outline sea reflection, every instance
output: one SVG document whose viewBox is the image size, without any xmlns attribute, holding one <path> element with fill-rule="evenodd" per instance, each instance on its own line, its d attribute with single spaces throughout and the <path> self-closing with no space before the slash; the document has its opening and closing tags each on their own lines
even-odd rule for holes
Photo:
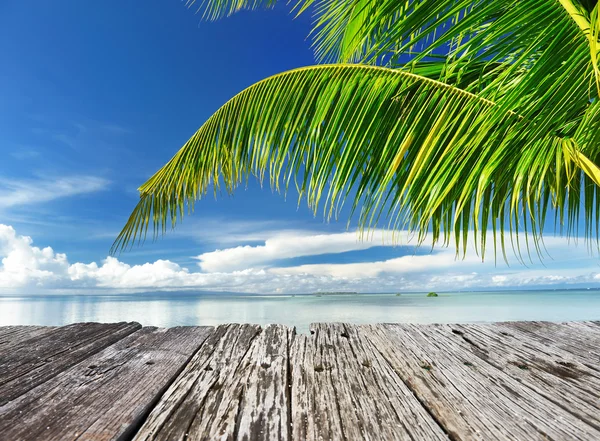
<svg viewBox="0 0 600 441">
<path fill-rule="evenodd" d="M 308 332 L 310 322 L 332 322 L 371 323 L 394 322 L 430 323 L 502 321 L 507 320 L 546 320 L 555 321 L 600 319 L 600 292 L 589 290 L 576 291 L 531 291 L 492 293 L 445 293 L 436 298 L 426 298 L 424 294 L 405 294 L 398 296 L 391 294 L 378 294 L 315 296 L 235 296 L 219 294 L 155 293 L 115 295 L 0 296 L 0 325 L 60 325 L 84 321 L 108 322 L 135 321 L 148 325 L 163 327 L 186 325 L 215 325 L 223 323 L 280 323 L 297 327 L 298 332 Z"/>
</svg>

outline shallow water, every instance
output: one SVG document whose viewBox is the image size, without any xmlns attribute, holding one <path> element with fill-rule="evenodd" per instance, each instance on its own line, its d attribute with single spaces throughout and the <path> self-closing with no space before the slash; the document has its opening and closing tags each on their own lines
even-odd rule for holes
<svg viewBox="0 0 600 441">
<path fill-rule="evenodd" d="M 163 327 L 185 325 L 214 325 L 224 323 L 280 323 L 296 327 L 298 332 L 307 333 L 311 322 L 379 323 L 384 322 L 437 323 L 459 323 L 522 320 L 541 320 L 556 321 L 600 319 L 600 290 L 571 290 L 567 291 L 519 291 L 495 292 L 440 293 L 438 298 L 427 298 L 424 293 L 395 295 L 391 294 L 331 295 L 319 297 L 314 295 L 298 296 L 239 296 L 218 294 L 159 293 L 108 295 L 70 295 L 0 296 L 0 325 L 61 325 L 83 321 L 111 322 L 124 321 L 137 321 L 143 324 Z"/>
</svg>

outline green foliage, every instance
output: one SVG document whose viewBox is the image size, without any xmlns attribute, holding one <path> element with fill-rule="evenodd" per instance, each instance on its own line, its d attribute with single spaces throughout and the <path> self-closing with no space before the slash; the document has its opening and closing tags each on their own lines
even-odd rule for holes
<svg viewBox="0 0 600 441">
<path fill-rule="evenodd" d="M 427 295 L 427 297 L 438 297 L 438 294 L 434 292 L 429 292 Z"/>
<path fill-rule="evenodd" d="M 214 114 L 163 168 L 140 188 L 141 200 L 113 246 L 113 252 L 144 238 L 151 223 L 156 234 L 177 223 L 211 187 L 216 194 L 222 185 L 230 193 L 252 174 L 284 194 L 292 183 L 314 211 L 321 209 L 326 218 L 335 217 L 345 202 L 349 202 L 361 228 L 371 228 L 384 220 L 388 228 L 416 231 L 421 242 L 430 233 L 434 242 L 454 243 L 458 252 L 466 253 L 468 234 L 472 230 L 478 251 L 484 257 L 490 228 L 494 250 L 505 252 L 507 235 L 514 249 L 530 248 L 531 237 L 537 254 L 543 253 L 540 241 L 548 207 L 556 207 L 557 221 L 570 234 L 576 231 L 582 209 L 586 236 L 598 238 L 600 169 L 600 122 L 598 50 L 599 27 L 598 8 L 571 0 L 536 0 L 481 2 L 458 0 L 301 0 L 293 2 L 295 13 L 316 12 L 314 38 L 317 58 L 338 63 L 291 70 L 262 81 L 239 93 Z M 205 19 L 221 18 L 239 10 L 274 6 L 275 0 L 199 0 L 196 4 Z"/>
<path fill-rule="evenodd" d="M 277 0 L 186 0 L 185 5 L 190 8 L 195 8 L 197 13 L 200 13 L 203 19 L 208 20 L 215 20 L 232 15 L 243 10 L 252 10 L 260 8 L 270 8 L 274 6 Z"/>
</svg>

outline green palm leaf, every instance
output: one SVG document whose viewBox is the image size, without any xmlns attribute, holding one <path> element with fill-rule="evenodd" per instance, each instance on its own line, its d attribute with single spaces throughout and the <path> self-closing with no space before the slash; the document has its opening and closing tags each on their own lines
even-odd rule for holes
<svg viewBox="0 0 600 441">
<path fill-rule="evenodd" d="M 277 0 L 186 0 L 186 7 L 196 7 L 196 12 L 201 14 L 202 18 L 206 20 L 216 20 L 221 18 L 230 16 L 242 10 L 254 10 L 262 7 L 265 8 L 272 8 L 275 4 Z"/>
<path fill-rule="evenodd" d="M 405 2 L 394 0 L 294 0 L 295 9 L 301 14 L 312 6 L 316 17 L 314 37 L 319 59 L 337 62 L 366 62 L 388 66 L 405 65 L 407 55 L 420 64 L 427 58 L 443 56 L 445 63 L 437 78 L 444 82 L 474 71 L 474 65 L 486 65 L 486 75 L 471 79 L 469 85 L 463 80 L 460 87 L 498 103 L 497 111 L 488 117 L 500 121 L 507 111 L 513 111 L 537 123 L 533 129 L 538 137 L 550 132 L 564 134 L 564 128 L 584 112 L 590 99 L 598 98 L 600 86 L 600 71 L 597 66 L 600 23 L 594 2 L 579 2 L 575 0 L 502 0 L 491 2 L 476 2 L 472 0 L 412 0 Z M 221 0 L 204 0 L 203 5 L 222 15 L 237 7 L 253 8 L 260 4 L 272 5 L 275 1 Z M 600 129 L 600 122 L 594 121 L 594 128 Z"/>
<path fill-rule="evenodd" d="M 214 114 L 192 137 L 170 161 L 140 188 L 140 201 L 113 246 L 114 252 L 144 238 L 151 223 L 156 235 L 177 223 L 212 186 L 216 194 L 222 184 L 229 193 L 252 174 L 262 181 L 266 175 L 275 189 L 286 192 L 292 182 L 314 211 L 321 207 L 326 217 L 336 216 L 346 200 L 350 200 L 352 214 L 360 206 L 358 222 L 363 229 L 377 224 L 383 214 L 390 228 L 406 227 L 418 232 L 421 240 L 431 231 L 434 240 L 448 243 L 453 235 L 458 250 L 465 250 L 468 230 L 473 228 L 483 255 L 485 251 L 488 224 L 499 236 L 497 241 L 504 250 L 504 232 L 530 231 L 537 247 L 549 201 L 572 216 L 578 210 L 583 166 L 596 167 L 577 159 L 581 153 L 575 137 L 559 137 L 554 133 L 533 136 L 532 122 L 512 112 L 490 122 L 489 116 L 497 107 L 493 102 L 454 86 L 402 70 L 362 65 L 321 65 L 289 71 L 261 81 L 238 94 Z M 593 202 L 586 205 L 590 226 L 598 214 Z M 590 134 L 577 127 L 573 131 L 582 140 Z M 597 186 L 590 187 L 593 201 Z M 576 124 L 596 114 L 580 117 Z"/>
<path fill-rule="evenodd" d="M 508 109 L 538 122 L 539 134 L 557 129 L 585 109 L 590 98 L 599 96 L 597 88 L 593 87 L 594 67 L 598 54 L 594 47 L 597 38 L 588 38 L 594 15 L 575 0 L 502 0 L 490 2 L 475 2 L 471 0 L 417 0 L 399 3 L 395 0 L 321 0 L 320 19 L 317 24 L 316 41 L 317 54 L 321 60 L 340 62 L 352 61 L 391 65 L 412 56 L 416 62 L 438 54 L 445 54 L 447 67 L 444 73 L 450 73 L 471 63 L 501 63 L 504 71 L 492 82 L 487 82 L 484 87 L 476 81 L 467 89 L 499 103 L 497 119 Z"/>
</svg>

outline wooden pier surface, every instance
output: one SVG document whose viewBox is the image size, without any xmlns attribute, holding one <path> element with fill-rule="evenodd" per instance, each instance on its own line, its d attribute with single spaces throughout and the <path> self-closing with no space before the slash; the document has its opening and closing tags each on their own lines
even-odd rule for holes
<svg viewBox="0 0 600 441">
<path fill-rule="evenodd" d="M 162 329 L 131 323 L 82 323 L 62 327 L 0 326 L 0 437 L 1 441 L 36 440 L 286 440 L 600 440 L 600 322 L 511 322 L 473 325 L 424 325 L 390 324 L 381 325 L 313 324 L 310 335 L 296 334 L 293 329 L 279 325 L 260 326 L 231 324 L 214 327 L 182 327 Z"/>
</svg>

